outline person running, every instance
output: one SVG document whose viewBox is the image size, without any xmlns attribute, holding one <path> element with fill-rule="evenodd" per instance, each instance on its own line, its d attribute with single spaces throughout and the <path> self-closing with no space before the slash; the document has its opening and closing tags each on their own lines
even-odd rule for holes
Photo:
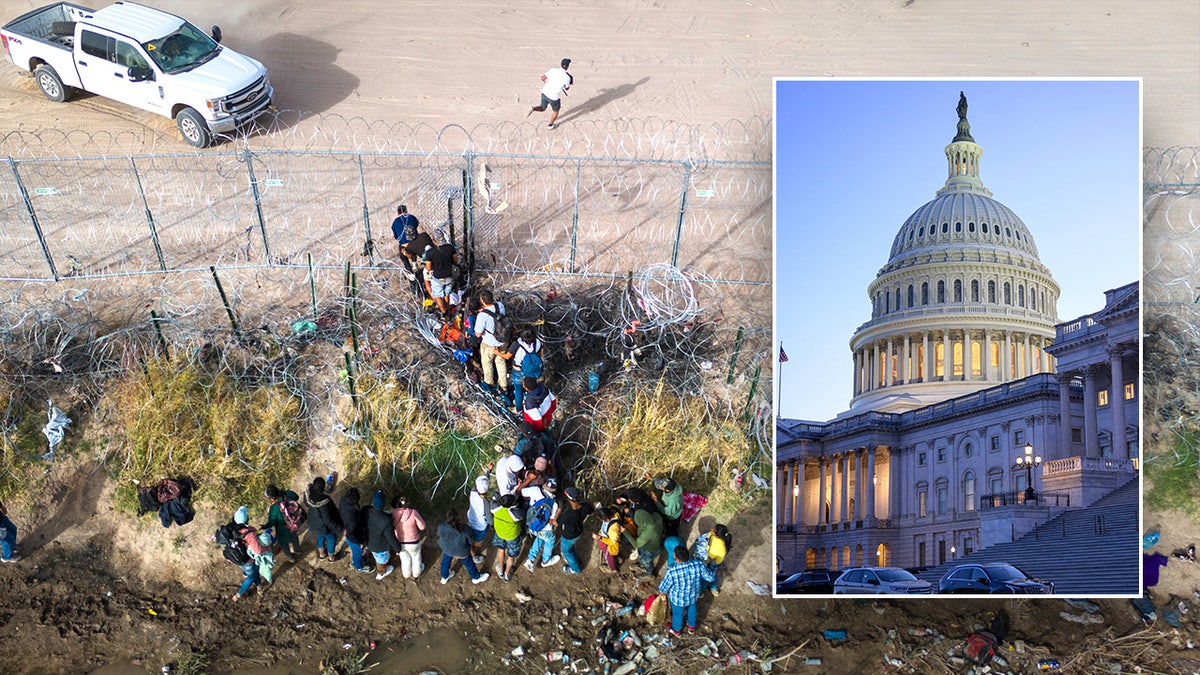
<svg viewBox="0 0 1200 675">
<path fill-rule="evenodd" d="M 553 129 L 561 108 L 561 97 L 566 95 L 567 91 L 573 84 L 573 76 L 568 71 L 571 62 L 570 58 L 563 58 L 560 63 L 560 68 L 551 69 L 541 76 L 541 80 L 544 84 L 540 94 L 540 104 L 531 108 L 527 117 L 534 112 L 543 112 L 549 107 L 552 112 L 547 128 Z"/>
<path fill-rule="evenodd" d="M 670 635 L 680 637 L 685 615 L 688 633 L 694 633 L 696 628 L 696 604 L 704 584 L 714 580 L 713 573 L 700 561 L 692 560 L 686 547 L 679 547 L 676 551 L 676 564 L 668 568 L 658 588 L 659 593 L 666 593 L 672 611 Z"/>
<path fill-rule="evenodd" d="M 480 475 L 475 479 L 474 489 L 469 496 L 469 505 L 467 519 L 468 532 L 471 542 L 473 562 L 477 565 L 482 565 L 485 560 L 484 552 L 485 539 L 490 523 L 491 512 L 487 493 L 490 488 L 488 475 Z"/>
<path fill-rule="evenodd" d="M 299 497 L 294 491 L 281 489 L 273 484 L 266 488 L 265 497 L 271 502 L 266 523 L 262 529 L 271 528 L 276 540 L 276 544 L 287 555 L 290 560 L 295 560 L 300 553 L 299 538 L 296 532 L 299 526 L 294 520 L 285 516 L 284 510 L 293 511 L 293 505 L 297 511 Z"/>
<path fill-rule="evenodd" d="M 326 478 L 318 476 L 314 478 L 304 496 L 303 503 L 308 515 L 308 528 L 315 535 L 317 544 L 317 561 L 334 560 L 338 536 L 343 532 L 343 524 L 338 511 L 332 499 L 326 492 Z"/>
<path fill-rule="evenodd" d="M 557 518 L 557 522 L 561 529 L 560 534 L 560 551 L 565 564 L 561 567 L 564 574 L 579 574 L 581 568 L 574 551 L 575 542 L 583 535 L 583 520 L 593 512 L 593 506 L 586 502 L 581 491 L 578 487 L 572 486 L 565 489 L 564 494 L 567 504 L 560 512 Z"/>
<path fill-rule="evenodd" d="M 421 554 L 421 541 L 426 525 L 421 515 L 416 509 L 411 507 L 407 498 L 403 496 L 397 496 L 393 502 L 392 518 L 396 537 L 400 544 L 398 551 L 402 575 L 406 579 L 416 580 L 424 570 Z"/>
<path fill-rule="evenodd" d="M 475 584 L 481 583 L 489 579 L 489 574 L 479 572 L 471 556 L 471 542 L 465 526 L 461 521 L 456 511 L 450 509 L 445 519 L 438 527 L 437 531 L 439 547 L 442 551 L 440 570 L 440 581 L 444 586 L 455 573 L 451 568 L 454 560 L 461 560 L 464 567 Z"/>
<path fill-rule="evenodd" d="M 370 573 L 375 570 L 372 566 L 364 562 L 364 550 L 367 543 L 367 523 L 365 510 L 360 507 L 360 501 L 361 497 L 358 488 L 351 487 L 339 502 L 339 512 L 343 525 L 343 536 L 347 547 L 351 553 L 351 566 L 360 573 Z"/>
<path fill-rule="evenodd" d="M 518 507 L 519 500 L 518 495 L 509 493 L 501 496 L 492 506 L 494 535 L 492 544 L 497 550 L 496 570 L 499 577 L 506 582 L 511 580 L 511 575 L 522 546 L 522 523 L 524 519 L 524 511 Z"/>
<path fill-rule="evenodd" d="M 377 574 L 376 579 L 380 582 L 394 571 L 394 567 L 389 564 L 392 550 L 400 550 L 401 546 L 396 537 L 391 514 L 385 510 L 386 494 L 380 489 L 374 493 L 371 507 L 367 512 L 367 546 L 373 557 Z"/>
<path fill-rule="evenodd" d="M 17 528 L 8 517 L 6 508 L 2 502 L 0 502 L 0 562 L 7 563 L 17 563 L 21 558 L 16 549 Z"/>
</svg>

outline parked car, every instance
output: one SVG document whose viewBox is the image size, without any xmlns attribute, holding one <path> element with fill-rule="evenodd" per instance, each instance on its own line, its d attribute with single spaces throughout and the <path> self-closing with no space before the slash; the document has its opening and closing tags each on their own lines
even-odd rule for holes
<svg viewBox="0 0 1200 675">
<path fill-rule="evenodd" d="M 786 579 L 777 583 L 777 594 L 833 594 L 833 584 L 836 574 L 828 569 L 810 569 L 789 575 Z"/>
<path fill-rule="evenodd" d="M 873 568 L 847 568 L 834 582 L 834 594 L 855 594 L 859 595 L 876 594 L 932 594 L 933 588 L 931 583 L 919 579 L 904 569 L 893 567 L 875 567 Z"/>
<path fill-rule="evenodd" d="M 96 11 L 67 2 L 59 2 L 26 13 L 0 28 L 0 37 L 6 57 L 21 70 L 31 73 L 43 94 L 52 101 L 64 102 L 79 89 L 174 119 L 184 140 L 197 148 L 209 145 L 216 134 L 227 134 L 246 127 L 270 109 L 274 92 L 263 64 L 220 44 L 220 28 L 213 26 L 212 38 L 182 18 L 154 8 L 122 1 Z"/>
<path fill-rule="evenodd" d="M 1053 583 L 1031 577 L 1015 566 L 1005 563 L 981 563 L 979 564 L 963 564 L 955 566 L 940 579 L 938 593 L 1006 594 L 1053 594 Z"/>
</svg>

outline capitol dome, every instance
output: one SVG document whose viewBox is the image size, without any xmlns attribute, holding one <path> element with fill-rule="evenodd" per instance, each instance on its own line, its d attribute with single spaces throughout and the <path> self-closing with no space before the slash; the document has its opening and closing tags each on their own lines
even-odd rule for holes
<svg viewBox="0 0 1200 675">
<path fill-rule="evenodd" d="M 888 260 L 867 290 L 872 306 L 871 319 L 858 328 L 850 344 L 855 362 L 853 414 L 872 409 L 897 412 L 923 406 L 1037 373 L 1054 372 L 1053 358 L 1044 350 L 1053 342 L 1059 287 L 1039 258 L 1035 241 L 1023 221 L 984 186 L 978 172 L 983 151 L 970 134 L 965 95 L 959 97 L 957 134 L 945 149 L 949 171 L 947 180 L 933 199 L 916 209 L 904 222 L 894 239 Z"/>
</svg>

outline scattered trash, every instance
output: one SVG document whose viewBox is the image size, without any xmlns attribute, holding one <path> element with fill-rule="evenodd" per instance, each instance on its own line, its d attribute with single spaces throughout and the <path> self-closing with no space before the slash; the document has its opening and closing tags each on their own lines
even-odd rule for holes
<svg viewBox="0 0 1200 675">
<path fill-rule="evenodd" d="M 847 630 L 831 630 L 827 629 L 822 631 L 822 637 L 826 640 L 835 643 L 842 642 L 847 640 Z"/>
<path fill-rule="evenodd" d="M 884 658 L 885 662 L 893 666 L 898 668 L 902 668 L 906 667 L 905 662 L 900 659 L 885 655 Z"/>
<path fill-rule="evenodd" d="M 1037 662 L 1038 669 L 1043 671 L 1050 670 L 1059 669 L 1059 661 L 1052 659 L 1044 659 Z"/>
<path fill-rule="evenodd" d="M 1158 543 L 1160 539 L 1160 535 L 1158 531 L 1152 531 L 1143 536 L 1142 544 L 1144 549 L 1150 549 Z"/>
<path fill-rule="evenodd" d="M 1068 621 L 1085 625 L 1102 623 L 1105 621 L 1102 617 L 1091 614 L 1072 614 L 1064 611 L 1060 613 L 1060 617 Z"/>
<path fill-rule="evenodd" d="M 338 581 L 340 585 L 345 586 L 348 584 L 348 579 L 345 577 L 340 577 Z"/>
<path fill-rule="evenodd" d="M 822 664 L 822 660 L 819 658 L 809 657 L 805 657 L 802 662 L 803 665 L 816 665 L 818 666 Z"/>
<path fill-rule="evenodd" d="M 524 649 L 520 646 L 518 646 L 511 650 L 510 655 L 514 658 L 519 659 L 524 656 Z"/>
<path fill-rule="evenodd" d="M 632 611 L 634 606 L 632 602 L 628 605 L 624 605 L 615 611 L 615 616 L 620 617 L 628 614 Z"/>
<path fill-rule="evenodd" d="M 762 596 L 771 596 L 771 586 L 756 583 L 748 580 L 747 584 L 752 591 L 757 595 Z"/>
<path fill-rule="evenodd" d="M 528 602 L 532 600 L 532 597 L 521 592 L 515 593 L 515 597 L 519 602 L 523 604 Z"/>
<path fill-rule="evenodd" d="M 545 654 L 545 657 L 548 662 L 557 662 L 568 663 L 569 659 L 562 650 L 551 650 Z"/>
<path fill-rule="evenodd" d="M 348 650 L 352 649 L 352 644 L 350 643 L 345 643 L 344 642 L 343 647 L 344 650 Z"/>
<path fill-rule="evenodd" d="M 157 616 L 157 612 L 153 609 L 149 607 L 146 611 L 148 615 Z"/>
<path fill-rule="evenodd" d="M 301 335 L 313 333 L 317 331 L 318 327 L 316 323 L 310 320 L 298 320 L 292 324 L 291 328 L 294 334 Z"/>
<path fill-rule="evenodd" d="M 47 399 L 48 411 L 48 424 L 41 430 L 48 440 L 48 451 L 40 457 L 46 461 L 54 460 L 55 450 L 65 437 L 65 429 L 73 422 L 65 413 L 54 405 L 51 399 Z"/>
</svg>

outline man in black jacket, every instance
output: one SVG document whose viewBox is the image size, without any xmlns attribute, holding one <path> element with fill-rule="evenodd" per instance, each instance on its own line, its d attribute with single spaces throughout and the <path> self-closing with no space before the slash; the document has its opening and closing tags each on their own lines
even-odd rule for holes
<svg viewBox="0 0 1200 675">
<path fill-rule="evenodd" d="M 393 571 L 394 567 L 388 563 L 390 559 L 392 550 L 400 550 L 401 546 L 395 535 L 391 514 L 384 509 L 386 502 L 386 495 L 380 490 L 374 493 L 371 508 L 367 510 L 367 548 L 372 553 L 375 563 L 377 580 L 381 581 Z"/>
<path fill-rule="evenodd" d="M 324 477 L 318 477 L 313 480 L 304 496 L 303 504 L 307 511 L 309 530 L 317 537 L 317 561 L 334 560 L 338 535 L 342 533 L 343 525 L 337 509 L 326 491 L 326 481 Z"/>
<path fill-rule="evenodd" d="M 351 552 L 351 566 L 360 573 L 370 573 L 374 571 L 372 566 L 364 563 L 363 556 L 364 549 L 367 543 L 367 519 L 365 510 L 360 507 L 360 493 L 358 489 L 351 487 L 339 502 L 339 512 L 343 525 L 343 535 L 347 546 Z"/>
<path fill-rule="evenodd" d="M 561 567 L 564 574 L 577 574 L 582 570 L 573 550 L 574 545 L 583 533 L 583 520 L 593 512 L 593 506 L 585 501 L 580 488 L 572 486 L 565 490 L 567 504 L 557 516 L 557 522 L 561 529 L 560 549 L 562 557 L 566 563 Z"/>
</svg>

